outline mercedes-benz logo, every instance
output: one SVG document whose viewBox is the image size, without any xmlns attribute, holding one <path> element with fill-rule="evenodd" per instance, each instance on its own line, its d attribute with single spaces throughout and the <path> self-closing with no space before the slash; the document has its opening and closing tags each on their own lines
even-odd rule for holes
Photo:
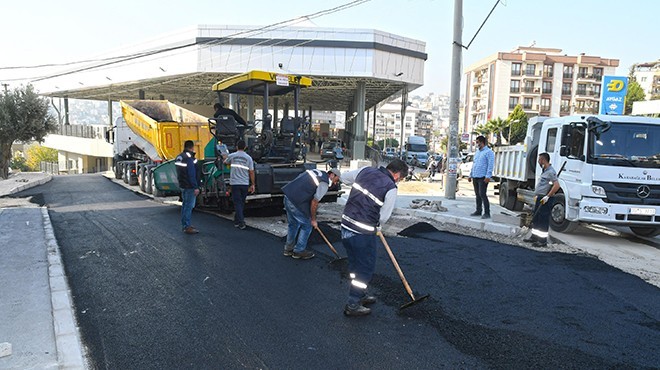
<svg viewBox="0 0 660 370">
<path fill-rule="evenodd" d="M 637 188 L 637 196 L 642 199 L 643 199 L 647 198 L 650 194 L 650 187 L 646 185 L 642 185 Z"/>
</svg>

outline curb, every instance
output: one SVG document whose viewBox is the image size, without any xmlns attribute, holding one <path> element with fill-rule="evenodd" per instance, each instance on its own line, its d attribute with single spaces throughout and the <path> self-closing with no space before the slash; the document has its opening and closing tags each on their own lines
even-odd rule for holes
<svg viewBox="0 0 660 370">
<path fill-rule="evenodd" d="M 79 329 L 75 317 L 70 291 L 64 270 L 59 249 L 50 220 L 47 208 L 41 206 L 44 228 L 45 240 L 47 248 L 48 260 L 49 281 L 51 292 L 51 299 L 55 339 L 57 351 L 58 364 L 60 368 L 73 369 L 86 369 L 84 358 L 84 354 L 81 343 Z"/>
<path fill-rule="evenodd" d="M 45 177 L 40 179 L 36 181 L 29 181 L 23 184 L 9 190 L 9 194 L 13 194 L 30 188 L 36 186 L 41 185 L 52 180 L 53 175 L 48 173 Z"/>
</svg>

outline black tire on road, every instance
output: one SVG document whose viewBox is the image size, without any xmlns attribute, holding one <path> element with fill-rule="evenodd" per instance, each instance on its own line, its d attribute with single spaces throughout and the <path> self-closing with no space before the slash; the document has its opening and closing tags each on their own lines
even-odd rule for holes
<svg viewBox="0 0 660 370">
<path fill-rule="evenodd" d="M 129 174 L 129 167 L 128 163 L 125 163 L 122 167 L 123 173 L 122 181 L 127 184 L 129 183 L 130 172 Z"/>
<path fill-rule="evenodd" d="M 654 227 L 630 227 L 630 230 L 635 234 L 639 236 L 646 237 L 654 237 L 660 235 L 660 228 Z"/>
<path fill-rule="evenodd" d="M 155 176 L 153 172 L 154 171 L 150 171 L 150 181 L 152 193 L 154 197 L 160 197 L 164 196 L 163 192 L 159 191 L 155 185 Z"/>
<path fill-rule="evenodd" d="M 550 226 L 553 230 L 560 232 L 566 233 L 570 233 L 576 230 L 580 223 L 576 222 L 570 221 L 566 219 L 566 202 L 565 197 L 563 193 L 559 193 L 554 196 L 555 200 L 554 204 L 551 211 Z"/>
<path fill-rule="evenodd" d="M 509 210 L 514 210 L 516 203 L 516 195 L 510 190 L 508 181 L 504 180 L 506 181 L 501 182 L 499 188 L 499 205 Z"/>
<path fill-rule="evenodd" d="M 121 163 L 115 162 L 114 166 L 113 167 L 116 180 L 117 179 L 122 179 L 122 170 L 120 164 Z"/>
<path fill-rule="evenodd" d="M 142 192 L 146 192 L 146 186 L 145 182 L 146 178 L 145 173 L 145 167 L 143 166 L 141 167 L 140 168 L 138 174 L 138 181 L 139 187 Z"/>
<path fill-rule="evenodd" d="M 146 169 L 145 172 L 145 193 L 150 194 L 152 194 L 152 181 L 151 176 L 152 178 L 152 173 L 151 169 Z"/>
</svg>

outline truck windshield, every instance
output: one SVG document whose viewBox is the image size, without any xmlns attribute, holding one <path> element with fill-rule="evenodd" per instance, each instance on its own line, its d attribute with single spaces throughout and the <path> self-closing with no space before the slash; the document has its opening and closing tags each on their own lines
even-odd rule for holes
<svg viewBox="0 0 660 370">
<path fill-rule="evenodd" d="M 660 164 L 660 126 L 656 125 L 632 123 L 620 123 L 612 122 L 611 128 L 605 132 L 598 135 L 592 133 L 589 137 L 589 162 L 597 164 L 617 166 L 624 166 L 657 168 Z"/>
<path fill-rule="evenodd" d="M 427 145 L 425 144 L 407 144 L 406 146 L 406 150 L 410 152 L 427 152 Z"/>
</svg>

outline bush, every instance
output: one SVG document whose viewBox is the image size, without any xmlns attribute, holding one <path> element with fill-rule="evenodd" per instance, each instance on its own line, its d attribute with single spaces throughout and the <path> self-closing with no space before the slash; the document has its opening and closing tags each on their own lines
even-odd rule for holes
<svg viewBox="0 0 660 370">
<path fill-rule="evenodd" d="M 20 156 L 14 156 L 10 161 L 10 166 L 14 171 L 18 170 L 24 172 L 30 171 L 30 169 L 28 165 L 27 164 L 26 159 Z"/>
</svg>

